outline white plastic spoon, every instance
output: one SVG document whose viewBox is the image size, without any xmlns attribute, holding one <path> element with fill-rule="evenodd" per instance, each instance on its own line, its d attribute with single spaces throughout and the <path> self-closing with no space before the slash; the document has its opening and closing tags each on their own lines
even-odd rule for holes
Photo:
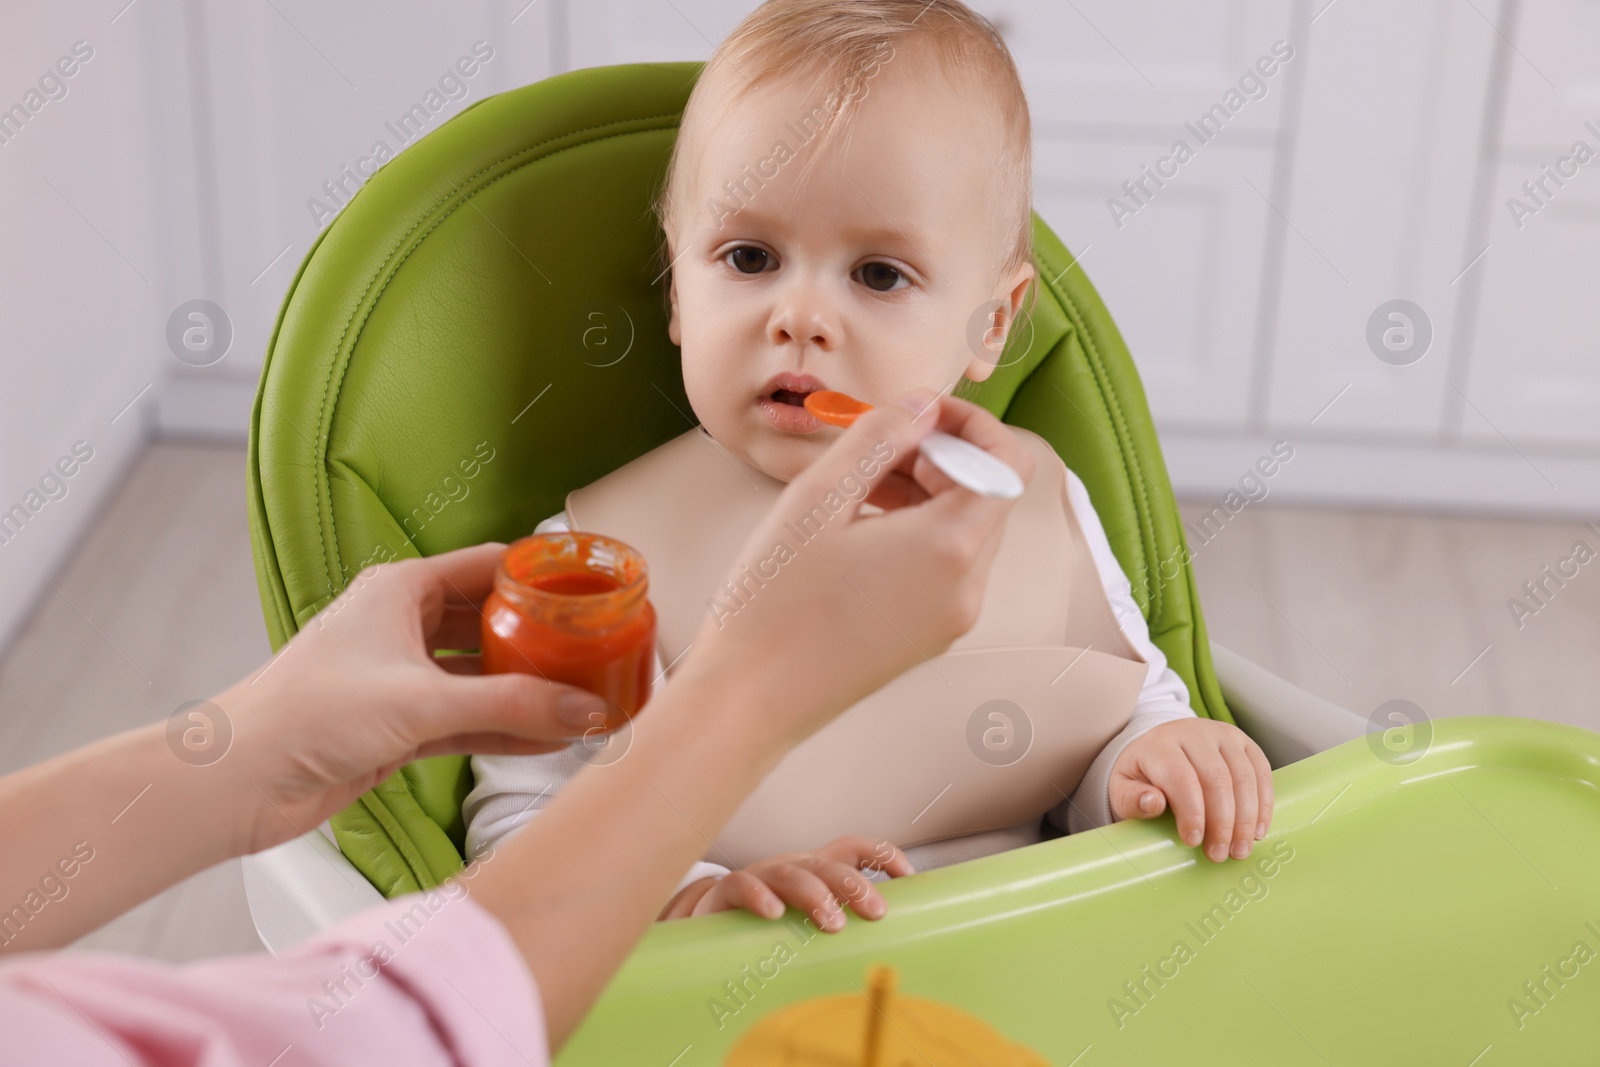
<svg viewBox="0 0 1600 1067">
<path fill-rule="evenodd" d="M 1016 471 L 990 453 L 961 438 L 936 430 L 922 440 L 919 450 L 933 464 L 958 484 L 978 494 L 1001 499 L 1016 499 L 1023 494 L 1024 484 Z M 807 394 L 804 403 L 805 409 L 822 422 L 847 428 L 860 415 L 871 410 L 873 406 L 837 391 L 823 390 Z"/>
</svg>

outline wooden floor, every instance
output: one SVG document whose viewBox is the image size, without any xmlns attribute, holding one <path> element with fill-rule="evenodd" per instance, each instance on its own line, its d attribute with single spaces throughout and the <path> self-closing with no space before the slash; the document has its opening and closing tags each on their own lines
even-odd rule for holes
<svg viewBox="0 0 1600 1067">
<path fill-rule="evenodd" d="M 1291 681 L 1364 716 L 1391 698 L 1410 699 L 1429 715 L 1504 714 L 1540 717 L 1600 729 L 1600 560 L 1584 567 L 1518 627 L 1506 603 L 1583 540 L 1600 548 L 1600 538 L 1571 522 L 1518 522 L 1281 507 L 1270 500 L 1247 506 L 1206 540 L 1191 529 L 1188 535 L 1211 637 Z M 164 718 L 183 702 L 213 695 L 269 654 L 248 547 L 243 449 L 161 445 L 151 448 L 0 663 L 0 772 L 9 771 L 127 727 Z M 79 944 L 179 961 L 257 948 L 237 864 L 229 862 L 179 885 L 86 938 Z M 1214 502 L 1189 501 L 1182 510 L 1195 523 Z"/>
</svg>

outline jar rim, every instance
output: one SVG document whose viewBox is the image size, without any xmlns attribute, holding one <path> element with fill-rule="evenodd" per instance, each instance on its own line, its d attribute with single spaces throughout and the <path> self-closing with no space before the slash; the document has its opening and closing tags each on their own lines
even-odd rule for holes
<svg viewBox="0 0 1600 1067">
<path fill-rule="evenodd" d="M 643 595 L 648 587 L 648 563 L 638 550 L 618 539 L 590 531 L 571 530 L 531 534 L 509 544 L 497 567 L 494 584 L 499 588 L 506 587 L 520 599 L 550 603 L 563 603 L 578 607 L 601 607 L 608 601 L 626 601 Z M 542 573 L 604 574 L 619 582 L 616 588 L 589 593 L 559 592 L 538 588 L 513 572 L 512 562 L 545 547 L 555 548 L 564 545 L 571 546 L 571 566 L 556 567 Z M 620 564 L 610 569 L 588 565 L 589 561 L 598 558 L 593 550 L 597 545 L 602 547 Z M 552 551 L 548 558 L 559 561 L 559 556 Z"/>
</svg>

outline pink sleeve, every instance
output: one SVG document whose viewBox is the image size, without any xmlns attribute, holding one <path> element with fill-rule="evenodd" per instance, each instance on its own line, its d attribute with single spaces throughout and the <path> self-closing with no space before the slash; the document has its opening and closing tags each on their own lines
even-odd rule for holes
<svg viewBox="0 0 1600 1067">
<path fill-rule="evenodd" d="M 549 1060 L 542 1013 L 534 980 L 502 925 L 462 891 L 460 883 L 451 883 L 451 890 L 410 895 L 361 913 L 275 958 L 262 954 L 224 958 L 183 967 L 92 953 L 29 954 L 0 965 L 0 1027 L 6 1060 L 94 1065 L 204 1065 L 208 1067 L 285 1067 L 363 1063 L 548 1066 Z"/>
</svg>

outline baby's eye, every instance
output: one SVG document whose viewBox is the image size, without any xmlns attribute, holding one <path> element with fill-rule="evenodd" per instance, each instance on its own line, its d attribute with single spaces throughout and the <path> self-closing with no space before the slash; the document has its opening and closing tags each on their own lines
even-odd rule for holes
<svg viewBox="0 0 1600 1067">
<path fill-rule="evenodd" d="M 771 257 L 766 251 L 758 247 L 745 245 L 736 247 L 725 254 L 724 259 L 729 261 L 732 266 L 741 273 L 748 274 L 762 273 Z"/>
<path fill-rule="evenodd" d="M 875 291 L 886 292 L 900 288 L 895 283 L 900 280 L 909 284 L 900 270 L 887 263 L 874 261 L 863 265 L 860 270 L 863 283 Z"/>
</svg>

